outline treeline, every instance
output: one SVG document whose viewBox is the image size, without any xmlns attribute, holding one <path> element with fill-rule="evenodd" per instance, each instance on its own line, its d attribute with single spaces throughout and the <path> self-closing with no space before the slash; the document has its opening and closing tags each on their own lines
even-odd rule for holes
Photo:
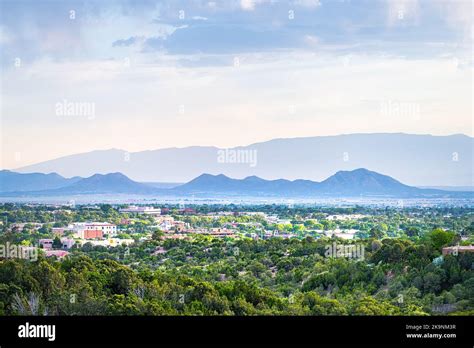
<svg viewBox="0 0 474 348">
<path fill-rule="evenodd" d="M 80 257 L 75 259 L 62 262 L 53 262 L 46 260 L 35 262 L 16 260 L 2 261 L 0 267 L 0 314 L 6 315 L 206 315 L 365 315 L 423 314 L 416 308 L 406 308 L 398 307 L 385 300 L 377 300 L 371 296 L 359 295 L 343 300 L 332 299 L 321 295 L 314 291 L 298 292 L 287 299 L 271 290 L 242 280 L 235 280 L 212 283 L 184 275 L 174 274 L 170 272 L 136 272 L 112 260 L 93 261 L 87 257 Z"/>
</svg>

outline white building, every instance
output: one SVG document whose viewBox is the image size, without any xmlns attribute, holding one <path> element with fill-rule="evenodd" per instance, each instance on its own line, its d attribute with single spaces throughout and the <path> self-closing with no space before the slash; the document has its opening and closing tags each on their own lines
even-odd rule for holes
<svg viewBox="0 0 474 348">
<path fill-rule="evenodd" d="M 114 247 L 119 246 L 124 244 L 128 246 L 129 245 L 133 244 L 135 241 L 132 239 L 127 239 L 109 238 L 111 239 L 99 240 L 81 240 L 79 243 L 81 246 L 87 243 L 89 243 L 93 245 L 93 246 L 97 246 Z"/>
<path fill-rule="evenodd" d="M 334 229 L 336 230 L 331 230 L 325 231 L 325 235 L 328 237 L 332 237 L 334 235 L 339 238 L 346 239 L 354 239 L 355 235 L 358 231 L 359 230 L 351 229 L 342 230 L 340 229 Z"/>
<path fill-rule="evenodd" d="M 73 245 L 74 247 L 75 241 L 75 240 L 71 238 L 64 237 L 59 240 L 61 240 L 62 248 L 64 249 L 68 249 L 72 248 Z"/>
<path fill-rule="evenodd" d="M 70 227 L 80 239 L 84 237 L 84 231 L 89 230 L 97 230 L 102 231 L 103 234 L 112 237 L 117 235 L 117 229 L 116 225 L 105 222 L 75 222 Z"/>
<path fill-rule="evenodd" d="M 167 231 L 171 230 L 174 225 L 174 218 L 171 216 L 165 215 L 163 216 L 155 217 L 155 220 L 159 229 L 163 231 Z"/>
<path fill-rule="evenodd" d="M 161 209 L 159 208 L 155 208 L 147 206 L 128 206 L 130 207 L 120 209 L 120 212 L 129 213 L 134 213 L 152 215 L 160 215 L 161 213 Z"/>
</svg>

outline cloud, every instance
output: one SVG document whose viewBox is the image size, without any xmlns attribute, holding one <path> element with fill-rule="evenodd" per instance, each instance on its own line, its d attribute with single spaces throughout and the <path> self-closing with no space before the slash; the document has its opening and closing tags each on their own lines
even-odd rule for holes
<svg viewBox="0 0 474 348">
<path fill-rule="evenodd" d="M 405 24 L 410 21 L 410 22 L 415 21 L 419 18 L 419 14 L 420 8 L 418 0 L 387 0 L 387 22 L 389 26 Z"/>
<path fill-rule="evenodd" d="M 119 147 L 132 151 L 172 146 L 203 145 L 232 146 L 273 138 L 359 132 L 395 131 L 440 134 L 469 132 L 472 121 L 470 111 L 471 100 L 470 93 L 471 75 L 454 68 L 451 59 L 425 59 L 411 60 L 379 55 L 354 54 L 346 64 L 338 54 L 299 51 L 242 54 L 240 67 L 232 66 L 232 55 L 227 56 L 229 65 L 180 66 L 180 57 L 157 53 L 149 56 L 138 56 L 128 67 L 118 60 L 61 63 L 43 60 L 2 75 L 4 90 L 3 121 L 4 129 L 3 140 L 8 158 L 14 159 L 13 152 L 21 152 L 25 161 L 36 162 L 58 156 L 101 148 Z M 58 118 L 54 113 L 54 105 L 63 99 L 96 103 L 96 116 L 94 120 L 83 118 Z M 419 121 L 408 117 L 380 117 L 380 103 L 388 100 L 419 103 L 421 112 Z M 66 135 L 77 140 L 56 145 Z M 179 105 L 185 105 L 185 114 L 179 114 Z M 289 113 L 289 106 L 294 106 L 294 113 Z M 214 58 L 203 55 L 203 59 Z"/>
<path fill-rule="evenodd" d="M 254 11 L 257 4 L 261 4 L 267 2 L 269 2 L 269 0 L 240 0 L 240 6 L 242 10 L 247 11 Z"/>
<path fill-rule="evenodd" d="M 316 8 L 322 5 L 320 0 L 294 0 L 293 3 L 293 5 L 298 6 L 310 8 Z"/>
<path fill-rule="evenodd" d="M 241 0 L 240 4 L 242 9 L 247 11 L 251 11 L 255 9 L 255 1 L 253 0 Z"/>
<path fill-rule="evenodd" d="M 311 35 L 307 35 L 304 37 L 304 41 L 311 47 L 314 47 L 318 45 L 320 41 L 318 38 L 318 37 Z"/>
<path fill-rule="evenodd" d="M 121 39 L 113 42 L 112 45 L 113 47 L 122 46 L 126 47 L 134 45 L 138 40 L 143 39 L 143 37 L 136 36 L 132 36 L 127 39 Z"/>
<path fill-rule="evenodd" d="M 441 12 L 444 13 L 444 17 L 447 24 L 452 28 L 460 30 L 462 33 L 463 40 L 467 42 L 471 45 L 474 38 L 474 3 L 471 1 L 452 1 L 454 2 L 445 3 L 441 2 L 437 3 Z"/>
<path fill-rule="evenodd" d="M 0 31 L 0 50 L 2 54 L 2 109 L 5 141 L 10 150 L 26 153 L 35 161 L 63 154 L 110 146 L 147 148 L 214 143 L 224 147 L 274 137 L 338 133 L 342 132 L 395 130 L 438 134 L 471 132 L 472 52 L 472 6 L 469 1 L 331 1 L 323 2 L 306 0 L 272 1 L 158 1 L 76 1 L 76 20 L 69 19 L 70 3 L 26 1 L 2 3 L 9 16 L 3 16 Z M 360 99 L 375 101 L 377 110 L 380 99 L 428 101 L 421 110 L 429 110 L 418 124 L 408 120 L 381 119 L 375 115 L 370 103 L 361 103 Z M 97 118 L 92 122 L 77 120 L 58 120 L 51 112 L 53 104 L 63 99 L 96 102 Z M 79 140 L 57 147 L 57 141 L 68 134 Z M 12 64 L 15 57 L 21 57 L 22 65 L 19 69 Z M 295 105 L 296 114 L 288 116 L 288 105 Z M 288 9 L 296 10 L 294 20 L 288 20 Z M 184 116 L 177 113 L 180 104 L 186 105 Z M 184 8 L 187 16 L 180 20 L 178 13 Z M 236 56 L 240 63 L 238 67 L 233 65 Z M 229 135 L 229 124 L 236 129 Z M 100 136 L 107 129 L 107 137 Z M 128 131 L 133 122 L 133 132 Z"/>
<path fill-rule="evenodd" d="M 292 0 L 287 1 L 264 0 L 238 0 L 222 2 L 201 1 L 181 3 L 176 1 L 133 1 L 117 0 L 112 3 L 86 0 L 76 6 L 76 21 L 71 21 L 69 17 L 70 5 L 56 2 L 39 6 L 34 2 L 8 2 L 4 5 L 11 15 L 5 16 L 0 33 L 0 48 L 4 59 L 2 64 L 13 61 L 19 55 L 24 63 L 47 57 L 58 59 L 92 59 L 111 56 L 119 59 L 134 53 L 146 54 L 164 50 L 171 54 L 216 54 L 241 53 L 284 49 L 313 49 L 315 44 L 340 45 L 357 45 L 360 50 L 393 52 L 396 47 L 401 55 L 411 55 L 411 51 L 419 51 L 416 46 L 424 47 L 427 42 L 458 43 L 463 37 L 464 45 L 471 42 L 472 32 L 472 6 L 469 1 L 442 2 L 421 0 L 349 1 L 330 1 L 322 3 L 318 0 Z M 288 20 L 288 9 L 295 9 L 295 20 Z M 179 10 L 184 10 L 186 15 L 182 20 L 179 16 Z M 263 4 L 272 4 L 267 9 Z M 301 11 L 295 7 L 305 7 Z M 399 18 L 401 12 L 403 19 Z"/>
<path fill-rule="evenodd" d="M 158 40 L 154 38 L 148 39 L 146 44 L 149 49 L 165 50 L 170 54 L 176 54 L 180 55 L 185 54 L 239 54 L 251 52 L 264 51 L 272 50 L 278 48 L 292 48 L 301 46 L 298 32 L 289 32 L 283 29 L 269 29 L 265 30 L 260 28 L 212 25 L 204 26 L 193 26 L 174 32 L 170 37 L 165 40 Z"/>
</svg>

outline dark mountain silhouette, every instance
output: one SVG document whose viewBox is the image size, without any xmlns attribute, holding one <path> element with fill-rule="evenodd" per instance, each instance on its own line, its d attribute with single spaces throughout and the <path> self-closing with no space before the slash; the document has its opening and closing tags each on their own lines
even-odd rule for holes
<svg viewBox="0 0 474 348">
<path fill-rule="evenodd" d="M 234 179 L 221 174 L 217 175 L 203 174 L 185 184 L 170 188 L 159 188 L 149 185 L 133 181 L 121 173 L 96 174 L 87 178 L 82 178 L 66 186 L 54 189 L 25 191 L 18 189 L 13 192 L 6 192 L 0 193 L 3 196 L 50 196 L 106 194 L 127 194 L 165 196 L 178 196 L 197 195 L 205 197 L 220 196 L 227 196 L 258 197 L 262 196 L 275 197 L 358 197 L 362 196 L 373 197 L 474 197 L 474 192 L 454 192 L 432 189 L 424 189 L 408 186 L 386 175 L 361 168 L 350 171 L 340 171 L 321 182 L 306 180 L 296 180 L 292 181 L 283 179 L 273 180 L 265 180 L 256 176 L 250 176 L 243 179 Z M 37 174 L 23 174 L 26 178 L 30 175 L 35 178 Z M 15 189 L 10 184 L 10 190 Z"/>
<path fill-rule="evenodd" d="M 202 174 L 202 175 L 185 184 L 174 188 L 173 191 L 180 193 L 190 192 L 195 193 L 228 193 L 249 195 L 250 194 L 281 195 L 296 194 L 301 194 L 312 187 L 318 183 L 307 180 L 298 180 L 292 181 L 283 179 L 273 180 L 265 180 L 256 176 L 252 176 L 242 179 L 232 179 L 222 174 L 218 175 Z"/>
<path fill-rule="evenodd" d="M 414 194 L 420 194 L 424 192 L 438 192 L 435 190 L 424 190 L 403 184 L 389 176 L 380 174 L 363 168 L 350 171 L 340 171 L 318 184 L 318 192 L 326 194 L 347 195 L 367 195 L 371 194 L 376 195 L 392 195 L 396 196 Z"/>
<path fill-rule="evenodd" d="M 133 181 L 121 173 L 111 173 L 109 174 L 96 174 L 90 177 L 82 179 L 71 185 L 51 191 L 50 189 L 50 193 L 67 194 L 89 194 L 112 193 L 144 194 L 151 194 L 157 190 L 151 186 Z"/>
<path fill-rule="evenodd" d="M 405 197 L 439 196 L 457 194 L 452 192 L 432 189 L 422 189 L 406 185 L 388 176 L 361 168 L 351 171 L 340 171 L 320 183 L 308 180 L 265 180 L 254 176 L 243 179 L 233 179 L 221 174 L 219 175 L 204 174 L 183 185 L 170 189 L 178 194 L 188 193 L 205 195 L 220 194 L 256 196 L 254 195 L 309 197 L 332 196 L 348 197 L 357 196 L 378 196 Z M 461 194 L 470 194 L 463 191 Z"/>
<path fill-rule="evenodd" d="M 30 173 L 26 174 L 13 172 L 8 170 L 2 170 L 0 173 L 0 192 L 29 191 L 35 191 L 55 189 L 68 186 L 82 179 L 80 177 L 76 177 L 68 179 L 61 176 L 56 173 L 45 174 L 41 173 Z"/>
</svg>

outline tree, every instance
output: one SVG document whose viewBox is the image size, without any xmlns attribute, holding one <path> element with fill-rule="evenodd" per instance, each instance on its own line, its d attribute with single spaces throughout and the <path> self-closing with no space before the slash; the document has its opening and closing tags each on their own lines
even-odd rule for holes
<svg viewBox="0 0 474 348">
<path fill-rule="evenodd" d="M 417 237 L 419 236 L 421 231 L 420 230 L 418 227 L 408 227 L 405 232 L 408 237 Z"/>
<path fill-rule="evenodd" d="M 156 241 L 160 241 L 164 235 L 164 232 L 158 229 L 154 231 L 152 235 L 152 240 Z"/>
<path fill-rule="evenodd" d="M 429 272 L 423 276 L 423 285 L 425 292 L 437 293 L 440 290 L 441 286 L 441 277 L 433 272 Z"/>
<path fill-rule="evenodd" d="M 371 244 L 371 249 L 373 252 L 377 251 L 382 247 L 382 243 L 378 240 L 373 240 Z"/>
<path fill-rule="evenodd" d="M 437 228 L 430 232 L 427 236 L 428 239 L 436 250 L 439 250 L 444 246 L 448 245 L 452 243 L 456 235 L 454 232 L 450 231 L 446 231 L 440 228 Z"/>
<path fill-rule="evenodd" d="M 395 315 L 399 314 L 399 308 L 385 301 L 378 301 L 374 298 L 370 296 L 366 296 L 361 299 L 354 299 L 352 304 L 353 308 L 351 313 L 358 315 Z"/>
<path fill-rule="evenodd" d="M 52 247 L 54 248 L 52 249 L 60 249 L 62 248 L 62 244 L 60 238 L 57 236 L 56 236 L 53 241 Z"/>
<path fill-rule="evenodd" d="M 377 227 L 375 227 L 371 229 L 369 233 L 369 237 L 376 239 L 381 239 L 386 235 L 385 232 L 383 232 L 381 228 Z"/>
</svg>

